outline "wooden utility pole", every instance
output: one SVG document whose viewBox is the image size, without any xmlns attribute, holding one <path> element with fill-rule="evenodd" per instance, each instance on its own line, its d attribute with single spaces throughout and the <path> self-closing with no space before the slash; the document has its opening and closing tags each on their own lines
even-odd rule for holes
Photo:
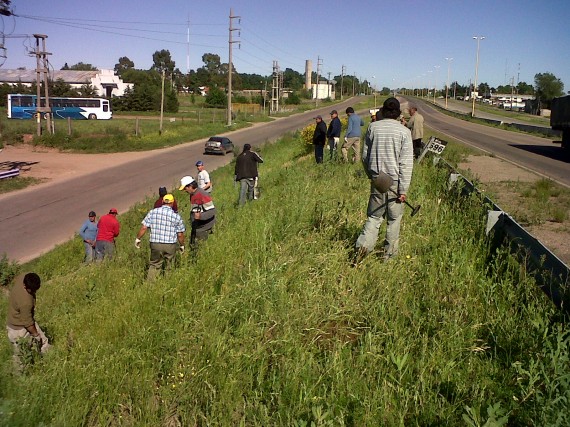
<svg viewBox="0 0 570 427">
<path fill-rule="evenodd" d="M 346 70 L 346 69 L 345 65 L 342 65 L 341 70 L 341 102 L 343 99 L 343 90 L 344 86 L 343 82 L 344 78 L 344 74 Z"/>
<path fill-rule="evenodd" d="M 36 34 L 32 35 L 36 38 L 36 49 L 35 54 L 37 62 L 36 69 L 37 98 L 36 105 L 37 135 L 41 137 L 41 118 L 43 115 L 46 119 L 46 124 L 49 132 L 52 133 L 51 119 L 51 110 L 49 100 L 49 83 L 47 54 L 48 55 L 52 54 L 46 51 L 46 41 L 47 35 Z M 41 99 L 41 90 L 42 72 L 45 92 L 45 97 L 43 105 Z M 40 49 L 40 39 L 42 41 L 42 45 Z"/>
<path fill-rule="evenodd" d="M 232 47 L 233 43 L 239 43 L 239 41 L 233 41 L 233 31 L 239 31 L 239 28 L 233 28 L 233 19 L 238 19 L 238 22 L 240 22 L 240 16 L 233 16 L 233 11 L 230 7 L 229 26 L 229 49 L 228 72 L 228 80 L 227 117 L 227 125 L 231 127 L 232 121 L 232 75 L 233 71 L 232 54 Z"/>
<path fill-rule="evenodd" d="M 163 66 L 162 73 L 162 80 L 161 99 L 160 118 L 159 135 L 162 135 L 163 125 L 163 121 L 164 101 L 164 96 L 165 76 L 165 70 Z"/>
</svg>

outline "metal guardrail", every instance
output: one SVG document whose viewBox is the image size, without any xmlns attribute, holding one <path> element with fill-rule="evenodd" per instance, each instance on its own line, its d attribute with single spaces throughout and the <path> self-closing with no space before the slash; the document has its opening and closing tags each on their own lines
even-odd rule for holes
<svg viewBox="0 0 570 427">
<path fill-rule="evenodd" d="M 436 164 L 444 166 L 450 171 L 449 181 L 451 186 L 459 184 L 464 194 L 476 192 L 484 205 L 489 206 L 486 230 L 486 234 L 492 238 L 492 247 L 496 248 L 507 244 L 511 251 L 525 267 L 527 271 L 535 280 L 538 285 L 559 309 L 570 315 L 570 293 L 568 289 L 570 285 L 570 267 L 567 265 L 519 224 L 488 197 L 483 194 L 473 183 L 459 173 L 448 163 L 440 157 L 435 157 Z"/>
<path fill-rule="evenodd" d="M 15 168 L 10 170 L 4 171 L 0 171 L 0 179 L 10 178 L 19 176 L 20 172 L 20 170 L 19 168 Z"/>
</svg>

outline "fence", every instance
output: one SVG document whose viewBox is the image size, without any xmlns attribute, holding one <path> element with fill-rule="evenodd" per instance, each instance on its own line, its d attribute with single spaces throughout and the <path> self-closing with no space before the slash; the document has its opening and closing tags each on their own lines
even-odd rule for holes
<svg viewBox="0 0 570 427">
<path fill-rule="evenodd" d="M 0 180 L 2 179 L 15 177 L 19 176 L 20 172 L 20 169 L 18 168 L 14 168 L 6 171 L 0 171 Z"/>
</svg>

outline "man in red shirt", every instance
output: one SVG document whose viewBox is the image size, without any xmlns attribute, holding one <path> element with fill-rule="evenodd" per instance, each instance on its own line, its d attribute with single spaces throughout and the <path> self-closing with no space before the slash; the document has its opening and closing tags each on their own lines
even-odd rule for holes
<svg viewBox="0 0 570 427">
<path fill-rule="evenodd" d="M 95 247 L 96 251 L 96 260 L 101 261 L 106 257 L 112 260 L 115 248 L 115 238 L 118 237 L 120 230 L 120 225 L 116 217 L 118 213 L 117 209 L 112 208 L 107 215 L 103 215 L 99 220 L 98 225 L 98 230 Z"/>
</svg>

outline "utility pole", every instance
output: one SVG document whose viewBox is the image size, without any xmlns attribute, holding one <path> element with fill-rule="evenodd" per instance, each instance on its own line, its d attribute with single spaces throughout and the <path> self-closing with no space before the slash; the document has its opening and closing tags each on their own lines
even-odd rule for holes
<svg viewBox="0 0 570 427">
<path fill-rule="evenodd" d="M 33 34 L 36 39 L 36 49 L 35 54 L 37 62 L 36 73 L 37 95 L 36 108 L 37 116 L 36 114 L 37 126 L 37 135 L 41 137 L 41 120 L 42 112 L 46 120 L 46 124 L 49 132 L 52 133 L 51 119 L 51 110 L 49 100 L 49 90 L 48 67 L 47 55 L 51 54 L 46 51 L 46 41 L 47 35 Z M 42 107 L 41 94 L 41 75 L 43 72 L 43 78 L 45 94 L 44 102 Z M 42 45 L 40 50 L 40 38 L 42 41 Z"/>
<path fill-rule="evenodd" d="M 189 57 L 190 49 L 190 17 L 188 13 L 188 19 L 187 24 L 188 22 L 187 33 L 187 74 L 189 74 L 190 70 L 190 61 Z"/>
<path fill-rule="evenodd" d="M 164 96 L 165 76 L 165 69 L 163 65 L 162 74 L 162 78 L 161 99 L 160 118 L 159 135 L 162 135 L 163 125 L 163 121 L 164 101 Z"/>
<path fill-rule="evenodd" d="M 241 23 L 240 16 L 234 16 L 231 8 L 230 7 L 229 26 L 229 50 L 228 73 L 228 88 L 227 125 L 231 127 L 232 121 L 232 75 L 233 71 L 232 54 L 232 48 L 233 43 L 239 43 L 239 41 L 233 41 L 233 31 L 239 31 L 239 28 L 233 28 L 233 20 L 238 18 L 238 23 Z"/>
<path fill-rule="evenodd" d="M 331 72 L 328 72 L 328 79 L 327 83 L 328 95 L 329 100 L 330 98 L 330 80 Z"/>
<path fill-rule="evenodd" d="M 341 70 L 341 102 L 343 99 L 343 90 L 344 86 L 343 84 L 344 74 L 346 70 L 346 69 L 345 65 L 342 65 Z"/>
<path fill-rule="evenodd" d="M 279 74 L 280 76 L 278 61 L 274 60 L 273 62 L 272 89 L 272 93 L 270 111 L 272 113 L 277 113 L 279 110 Z"/>
<path fill-rule="evenodd" d="M 316 84 L 315 89 L 316 87 L 315 94 L 315 106 L 318 106 L 319 94 L 319 87 L 320 73 L 322 64 L 322 60 L 319 55 L 318 57 L 317 64 L 317 73 Z"/>
</svg>

